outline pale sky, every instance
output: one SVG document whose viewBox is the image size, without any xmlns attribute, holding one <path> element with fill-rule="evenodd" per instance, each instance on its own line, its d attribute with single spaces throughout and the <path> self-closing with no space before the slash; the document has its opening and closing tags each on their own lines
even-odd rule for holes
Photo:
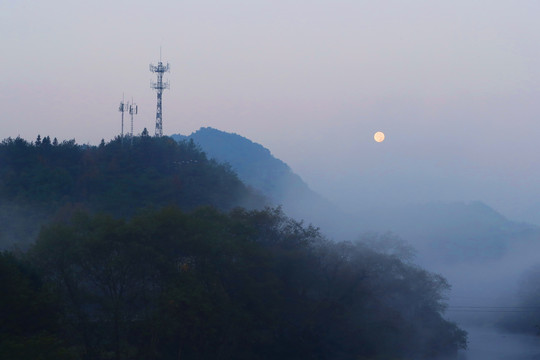
<svg viewBox="0 0 540 360">
<path fill-rule="evenodd" d="M 205 125 L 240 134 L 269 148 L 275 156 L 288 163 L 314 190 L 350 210 L 369 205 L 432 201 L 482 201 L 514 219 L 540 219 L 529 209 L 540 202 L 540 170 L 537 141 L 540 130 L 540 29 L 538 1 L 462 0 L 448 1 L 424 0 L 379 1 L 311 0 L 260 0 L 120 1 L 0 0 L 0 138 L 20 136 L 33 141 L 38 134 L 92 144 L 111 139 L 120 133 L 119 103 L 124 92 L 127 100 L 133 97 L 140 110 L 134 124 L 136 134 L 146 127 L 154 133 L 156 96 L 149 84 L 156 79 L 147 66 L 158 61 L 160 45 L 164 62 L 170 62 L 171 73 L 165 75 L 172 87 L 163 94 L 163 132 L 188 134 Z M 384 131 L 387 140 L 379 144 L 372 141 L 375 131 Z"/>
</svg>

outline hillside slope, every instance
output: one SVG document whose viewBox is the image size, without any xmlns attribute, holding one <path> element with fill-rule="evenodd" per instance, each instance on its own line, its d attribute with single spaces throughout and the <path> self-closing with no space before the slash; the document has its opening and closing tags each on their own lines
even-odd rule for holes
<svg viewBox="0 0 540 360">
<path fill-rule="evenodd" d="M 284 162 L 274 157 L 268 149 L 240 135 L 207 127 L 202 128 L 188 136 L 177 134 L 170 136 L 177 141 L 193 140 L 210 157 L 222 163 L 228 163 L 244 183 L 260 191 L 271 200 L 273 204 L 282 206 L 284 210 L 289 216 L 315 224 L 334 237 L 343 238 L 353 236 L 356 230 L 352 217 L 341 211 L 338 207 L 315 192 Z"/>
<path fill-rule="evenodd" d="M 119 138 L 97 147 L 77 145 L 73 140 L 60 143 L 42 142 L 31 143 L 19 138 L 4 140 L 0 145 L 0 231 L 0 245 L 6 246 L 15 243 L 23 244 L 33 240 L 42 222 L 73 212 L 74 207 L 92 211 L 105 212 L 118 216 L 130 216 L 142 208 L 176 205 L 186 211 L 206 204 L 226 211 L 238 206 L 249 208 L 260 208 L 266 204 L 264 198 L 246 187 L 230 169 L 206 157 L 192 141 L 178 143 L 168 138 L 147 137 L 135 137 L 133 146 L 122 144 Z"/>
</svg>

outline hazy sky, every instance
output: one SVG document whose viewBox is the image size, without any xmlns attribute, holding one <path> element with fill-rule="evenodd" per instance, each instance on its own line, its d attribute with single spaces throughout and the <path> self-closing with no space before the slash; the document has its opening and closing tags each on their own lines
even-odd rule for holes
<svg viewBox="0 0 540 360">
<path fill-rule="evenodd" d="M 540 186 L 537 142 L 540 131 L 540 29 L 538 1 L 459 0 L 453 1 L 421 0 L 379 1 L 344 0 L 114 1 L 50 1 L 0 0 L 0 138 L 20 136 L 32 141 L 39 134 L 93 144 L 121 133 L 118 105 L 123 93 L 139 104 L 140 113 L 135 119 L 136 134 L 146 126 L 153 135 L 155 122 L 155 92 L 148 86 L 154 78 L 147 66 L 158 61 L 160 44 L 164 61 L 171 63 L 170 89 L 163 94 L 163 134 L 188 134 L 204 125 L 243 135 L 265 146 L 299 173 L 315 190 L 351 209 L 363 205 L 438 200 L 460 201 L 481 200 L 515 219 L 531 219 L 536 216 L 529 208 L 540 202 Z M 386 133 L 386 141 L 377 145 L 372 135 L 379 130 Z"/>
</svg>

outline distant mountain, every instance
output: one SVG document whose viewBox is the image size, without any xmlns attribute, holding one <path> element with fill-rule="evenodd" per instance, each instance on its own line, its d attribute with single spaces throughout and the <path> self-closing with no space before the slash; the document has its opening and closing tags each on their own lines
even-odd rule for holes
<svg viewBox="0 0 540 360">
<path fill-rule="evenodd" d="M 276 205 L 281 205 L 286 213 L 290 216 L 310 222 L 336 237 L 342 237 L 352 235 L 345 229 L 352 229 L 353 220 L 341 211 L 333 204 L 312 190 L 286 163 L 274 157 L 268 149 L 238 134 L 224 132 L 210 127 L 204 127 L 188 136 L 177 134 L 170 136 L 177 141 L 192 139 L 209 157 L 223 163 L 228 163 L 244 183 L 260 191 Z M 343 222 L 348 222 L 349 226 L 343 226 Z"/>
<path fill-rule="evenodd" d="M 489 206 L 478 201 L 469 203 L 459 202 L 452 203 L 438 202 L 405 206 L 400 208 L 388 209 L 367 212 L 361 216 L 367 227 L 374 231 L 391 231 L 398 234 L 413 245 L 424 258 L 434 259 L 447 263 L 454 263 L 498 259 L 505 255 L 510 248 L 519 243 L 536 242 L 540 237 L 540 227 L 525 223 L 520 223 L 509 220 Z"/>
<path fill-rule="evenodd" d="M 310 189 L 308 185 L 282 161 L 274 157 L 268 149 L 237 134 L 233 134 L 207 127 L 202 128 L 188 136 L 178 135 L 171 136 L 176 140 L 193 140 L 209 157 L 223 163 L 228 163 L 243 182 L 261 192 L 277 205 L 282 205 L 285 212 L 291 216 L 311 222 L 322 229 L 333 238 L 344 239 L 352 239 L 363 233 L 375 232 L 380 233 L 390 232 L 398 235 L 417 249 L 419 257 L 447 264 L 492 260 L 502 258 L 514 244 L 538 241 L 540 237 L 540 227 L 530 224 L 513 222 L 482 202 L 463 203 L 434 202 L 392 208 L 370 209 L 351 215 L 342 212 L 338 207 Z"/>
<path fill-rule="evenodd" d="M 524 210 L 516 215 L 517 216 L 524 221 L 538 225 L 540 225 L 540 202 L 534 202 L 534 203 L 525 208 Z"/>
<path fill-rule="evenodd" d="M 202 128 L 188 136 L 176 135 L 171 136 L 174 140 L 191 139 L 200 146 L 209 157 L 223 163 L 228 163 L 245 183 L 257 189 L 275 201 L 282 202 L 290 193 L 291 188 L 308 194 L 315 197 L 320 197 L 310 189 L 297 174 L 293 173 L 287 164 L 273 156 L 269 150 L 261 145 L 237 134 L 224 132 L 210 127 Z"/>
</svg>

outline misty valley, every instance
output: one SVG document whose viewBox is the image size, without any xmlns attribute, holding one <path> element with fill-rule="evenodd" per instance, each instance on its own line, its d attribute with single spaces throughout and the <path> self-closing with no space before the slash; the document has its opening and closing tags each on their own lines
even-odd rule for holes
<svg viewBox="0 0 540 360">
<path fill-rule="evenodd" d="M 389 360 L 446 359 L 477 360 L 540 358 L 540 226 L 509 220 L 484 203 L 436 202 L 385 207 L 370 206 L 356 213 L 348 213 L 315 192 L 282 161 L 274 157 L 268 149 L 241 136 L 203 127 L 189 136 L 153 137 L 143 134 L 125 142 L 119 137 L 95 146 L 44 136 L 32 140 L 5 138 L 0 144 L 0 280 L 0 359 L 84 360 L 179 359 L 273 359 Z"/>
</svg>

